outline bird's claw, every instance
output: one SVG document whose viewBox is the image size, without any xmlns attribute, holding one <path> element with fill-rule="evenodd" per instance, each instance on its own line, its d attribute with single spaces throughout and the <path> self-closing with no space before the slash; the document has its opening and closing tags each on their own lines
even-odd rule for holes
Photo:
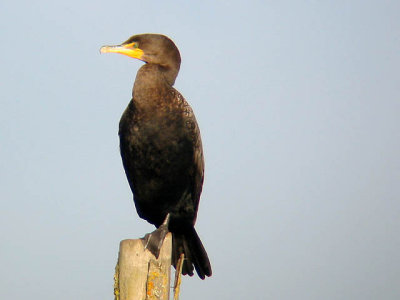
<svg viewBox="0 0 400 300">
<path fill-rule="evenodd" d="M 144 242 L 144 248 L 147 249 L 158 259 L 161 247 L 162 247 L 165 238 L 168 233 L 169 214 L 168 214 L 163 224 L 157 228 L 157 229 L 152 232 L 147 234 L 142 238 Z"/>
</svg>

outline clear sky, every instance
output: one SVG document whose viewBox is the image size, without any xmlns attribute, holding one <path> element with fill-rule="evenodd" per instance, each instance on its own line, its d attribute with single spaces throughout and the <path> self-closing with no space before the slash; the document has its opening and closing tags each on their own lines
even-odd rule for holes
<svg viewBox="0 0 400 300">
<path fill-rule="evenodd" d="M 121 43 L 134 33 L 164 33 L 174 40 L 181 51 L 182 67 L 175 85 L 192 105 L 201 129 L 206 163 L 205 182 L 196 227 L 209 254 L 214 274 L 210 279 L 184 278 L 180 299 L 400 299 L 400 1 L 97 1 L 3 0 L 0 5 L 1 48 L 0 67 L 0 201 L 0 299 L 113 299 L 113 276 L 120 240 L 140 237 L 154 228 L 137 216 L 120 158 L 117 132 L 119 119 L 130 99 L 135 74 L 142 63 L 121 55 L 99 55 L 100 45 Z"/>
</svg>

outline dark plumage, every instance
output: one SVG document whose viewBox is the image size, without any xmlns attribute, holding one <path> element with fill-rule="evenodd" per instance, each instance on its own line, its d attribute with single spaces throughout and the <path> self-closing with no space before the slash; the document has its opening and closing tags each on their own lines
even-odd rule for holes
<svg viewBox="0 0 400 300">
<path fill-rule="evenodd" d="M 119 46 L 104 46 L 100 52 L 116 52 L 136 58 L 146 62 L 138 71 L 133 89 L 132 98 L 120 121 L 119 130 L 121 156 L 128 181 L 133 193 L 135 205 L 139 216 L 158 227 L 162 224 L 168 213 L 170 214 L 169 230 L 173 235 L 173 252 L 172 258 L 174 267 L 181 253 L 186 254 L 182 273 L 193 275 L 193 265 L 201 279 L 212 275 L 211 266 L 206 252 L 194 228 L 203 181 L 204 165 L 202 146 L 199 129 L 193 111 L 182 95 L 173 86 L 180 67 L 180 54 L 174 43 L 168 38 L 162 35 L 154 34 L 143 34 L 133 36 Z"/>
</svg>

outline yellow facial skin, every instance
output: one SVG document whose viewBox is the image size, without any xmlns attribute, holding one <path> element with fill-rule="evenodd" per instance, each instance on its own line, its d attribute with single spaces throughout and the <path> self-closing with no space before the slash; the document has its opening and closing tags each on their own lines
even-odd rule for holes
<svg viewBox="0 0 400 300">
<path fill-rule="evenodd" d="M 138 46 L 135 42 L 131 42 L 133 43 L 119 45 L 111 46 L 104 46 L 100 48 L 100 52 L 103 53 L 117 53 L 141 60 L 142 57 L 144 53 Z"/>
</svg>

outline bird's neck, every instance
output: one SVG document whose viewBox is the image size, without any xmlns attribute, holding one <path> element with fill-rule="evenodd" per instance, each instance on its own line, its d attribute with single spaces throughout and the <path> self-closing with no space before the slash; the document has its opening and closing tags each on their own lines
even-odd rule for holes
<svg viewBox="0 0 400 300">
<path fill-rule="evenodd" d="M 133 98 L 138 102 L 146 102 L 150 100 L 150 99 L 159 98 L 159 96 L 165 94 L 166 91 L 171 89 L 177 75 L 178 71 L 173 72 L 173 71 L 154 64 L 144 64 L 139 70 L 136 77 L 132 93 Z M 145 104 L 149 106 L 149 103 Z"/>
<path fill-rule="evenodd" d="M 156 64 L 147 63 L 141 67 L 138 72 L 136 77 L 136 81 L 139 79 L 144 78 L 149 85 L 152 80 L 156 85 L 160 81 L 165 81 L 168 85 L 173 86 L 179 71 L 179 66 L 168 66 L 164 67 Z"/>
</svg>

